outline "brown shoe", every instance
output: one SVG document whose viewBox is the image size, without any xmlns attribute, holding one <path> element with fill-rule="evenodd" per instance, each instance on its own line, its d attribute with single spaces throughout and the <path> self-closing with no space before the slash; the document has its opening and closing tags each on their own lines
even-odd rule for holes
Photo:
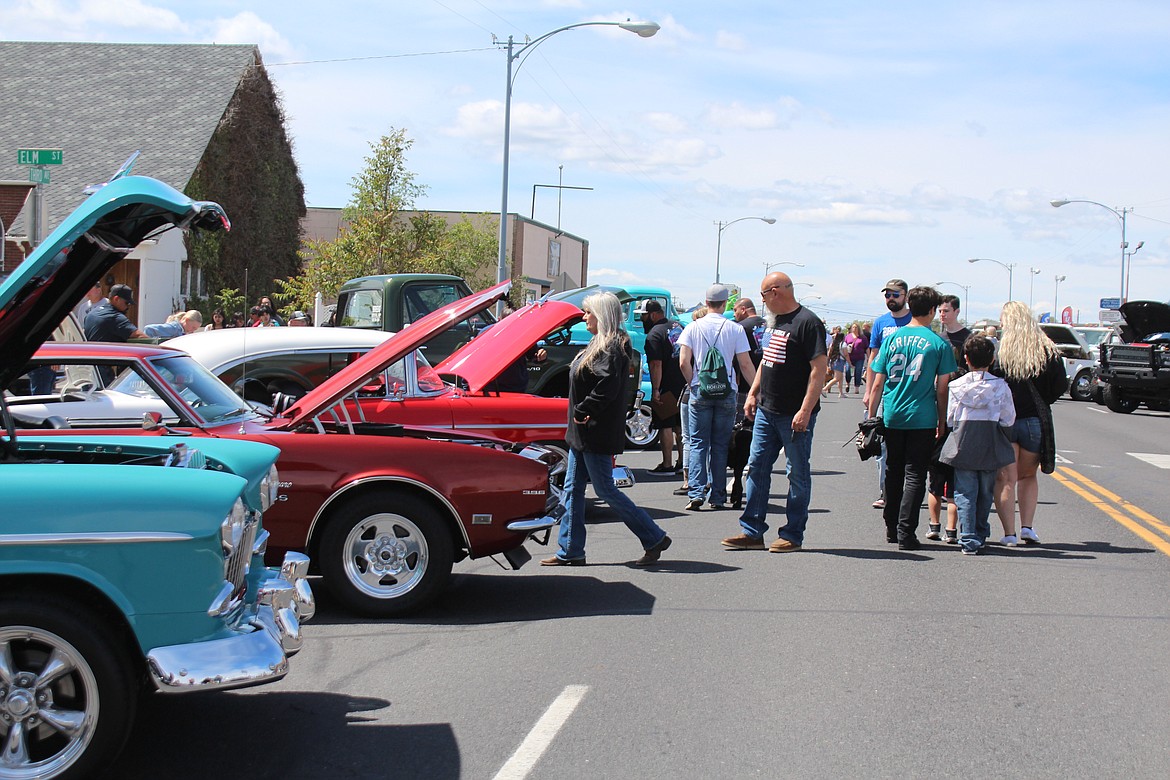
<svg viewBox="0 0 1170 780">
<path fill-rule="evenodd" d="M 540 566 L 582 566 L 586 565 L 586 558 L 570 559 L 564 559 L 554 555 L 553 557 L 540 560 Z"/>
<path fill-rule="evenodd" d="M 768 547 L 770 553 L 781 553 L 798 551 L 802 549 L 801 546 L 783 538 L 779 538 Z"/>
<path fill-rule="evenodd" d="M 731 550 L 764 550 L 765 548 L 762 538 L 749 536 L 745 534 L 742 534 L 737 536 L 726 538 L 721 541 L 724 548 Z"/>
<path fill-rule="evenodd" d="M 672 542 L 669 536 L 665 535 L 660 541 L 649 549 L 645 550 L 643 555 L 632 563 L 636 566 L 647 566 L 657 562 L 660 557 L 662 552 L 669 548 Z"/>
</svg>

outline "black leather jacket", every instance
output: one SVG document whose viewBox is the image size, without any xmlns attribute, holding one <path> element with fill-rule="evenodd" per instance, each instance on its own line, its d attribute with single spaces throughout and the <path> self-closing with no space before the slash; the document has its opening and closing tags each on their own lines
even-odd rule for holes
<svg viewBox="0 0 1170 780">
<path fill-rule="evenodd" d="M 626 396 L 625 392 L 632 355 L 632 349 L 627 335 L 623 340 L 622 349 L 606 352 L 594 367 L 570 368 L 568 429 L 565 440 L 572 449 L 604 454 L 619 454 L 624 451 L 625 443 Z"/>
</svg>

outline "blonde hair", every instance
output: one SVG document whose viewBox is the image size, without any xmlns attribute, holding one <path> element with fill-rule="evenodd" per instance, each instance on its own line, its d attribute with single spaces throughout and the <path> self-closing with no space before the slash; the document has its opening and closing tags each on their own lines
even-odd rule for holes
<svg viewBox="0 0 1170 780">
<path fill-rule="evenodd" d="M 996 358 L 1006 378 L 1021 381 L 1038 377 L 1051 357 L 1059 354 L 1054 344 L 1039 326 L 1027 305 L 1017 301 L 1009 301 L 1004 305 L 1001 315 L 999 343 Z"/>
<path fill-rule="evenodd" d="M 709 309 L 706 304 L 702 304 L 692 312 L 692 321 L 696 321 L 702 319 L 709 313 Z"/>
<path fill-rule="evenodd" d="M 606 353 L 616 350 L 624 351 L 629 338 L 623 326 L 624 318 L 621 304 L 612 292 L 598 292 L 586 297 L 582 304 L 582 309 L 593 314 L 597 320 L 597 332 L 586 347 L 574 360 L 574 371 L 579 374 L 587 367 L 591 370 L 601 361 Z"/>
</svg>

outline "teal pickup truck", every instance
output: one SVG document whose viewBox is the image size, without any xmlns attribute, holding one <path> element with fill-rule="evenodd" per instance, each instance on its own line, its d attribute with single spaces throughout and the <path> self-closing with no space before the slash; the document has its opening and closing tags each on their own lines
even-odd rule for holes
<svg viewBox="0 0 1170 780">
<path fill-rule="evenodd" d="M 290 553 L 278 569 L 263 566 L 268 533 L 262 527 L 262 513 L 278 498 L 277 448 L 262 443 L 188 438 L 159 428 L 156 435 L 17 437 L 17 429 L 30 426 L 63 427 L 53 418 L 26 420 L 6 402 L 9 385 L 85 291 L 145 237 L 167 228 L 228 224 L 217 204 L 195 202 L 153 179 L 126 176 L 126 165 L 108 184 L 87 200 L 0 285 L 0 518 L 0 778 L 86 778 L 96 776 L 116 757 L 130 733 L 141 689 L 178 693 L 244 687 L 281 679 L 302 642 L 300 623 L 314 615 L 314 598 L 307 581 L 308 557 Z"/>
</svg>

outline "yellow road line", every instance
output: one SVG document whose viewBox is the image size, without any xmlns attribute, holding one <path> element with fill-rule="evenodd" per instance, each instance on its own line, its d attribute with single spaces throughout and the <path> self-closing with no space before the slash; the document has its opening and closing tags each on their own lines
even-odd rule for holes
<svg viewBox="0 0 1170 780">
<path fill-rule="evenodd" d="M 1170 535 L 1170 526 L 1070 468 L 1060 467 L 1052 476 L 1063 485 L 1168 556 L 1170 556 L 1170 542 L 1135 520 L 1128 517 L 1120 510 L 1123 509 L 1143 521 Z"/>
</svg>

